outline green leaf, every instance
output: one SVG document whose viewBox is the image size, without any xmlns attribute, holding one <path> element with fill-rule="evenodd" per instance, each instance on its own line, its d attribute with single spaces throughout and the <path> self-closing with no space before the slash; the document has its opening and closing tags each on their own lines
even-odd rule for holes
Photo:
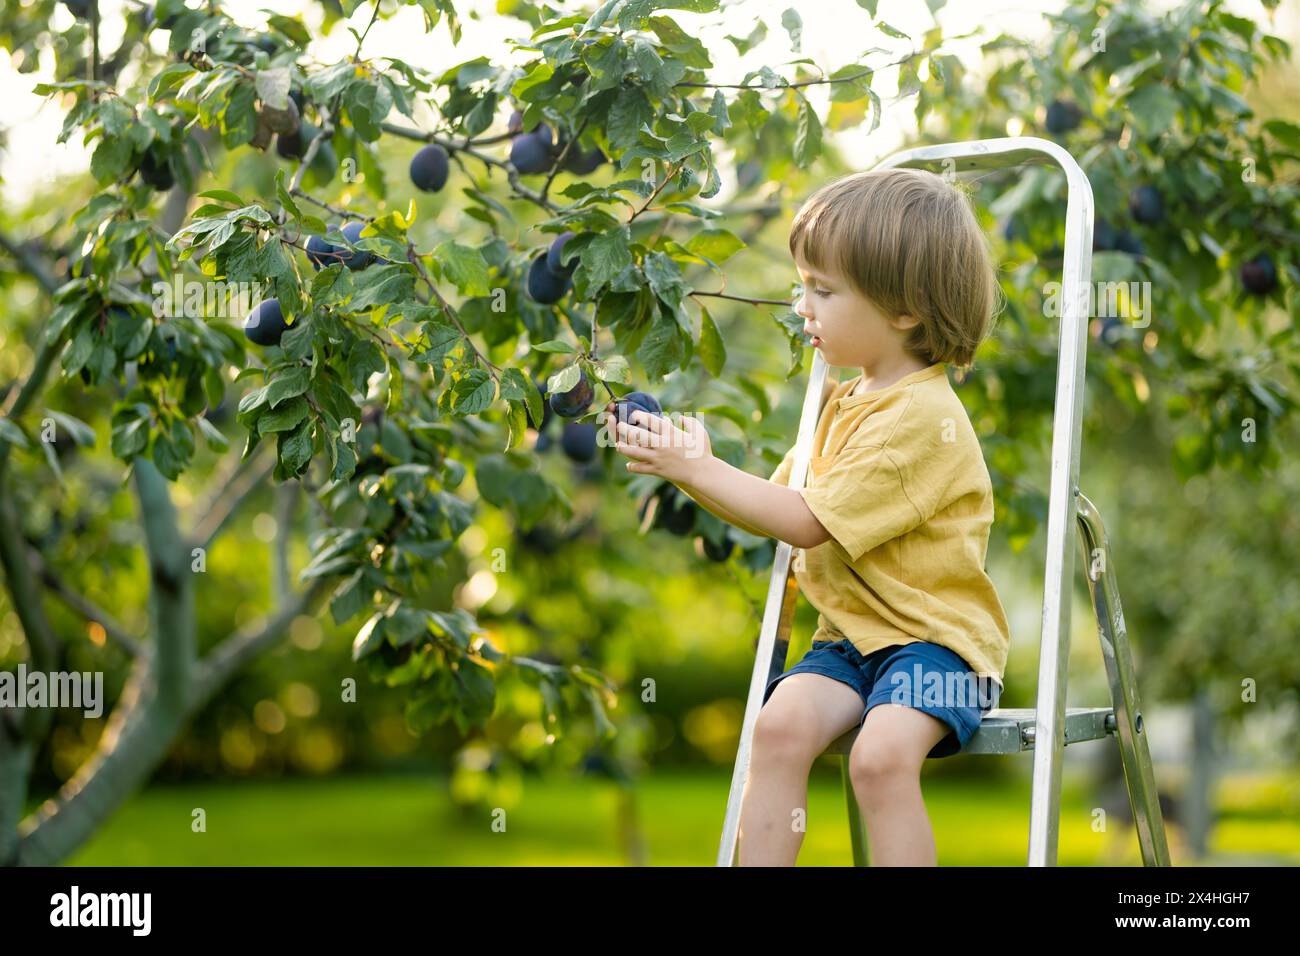
<svg viewBox="0 0 1300 956">
<path fill-rule="evenodd" d="M 198 416 L 196 420 L 200 430 L 208 443 L 213 449 L 223 451 L 229 448 L 229 440 L 206 416 Z"/>
<path fill-rule="evenodd" d="M 452 407 L 456 414 L 463 415 L 473 414 L 486 410 L 496 398 L 496 383 L 487 372 L 479 368 L 472 368 L 452 386 L 454 399 Z"/>
<path fill-rule="evenodd" d="M 427 343 L 425 347 L 411 356 L 412 361 L 423 364 L 440 364 L 447 354 L 457 347 L 463 337 L 456 327 L 447 323 L 437 322 L 427 322 L 423 327 Z"/>
<path fill-rule="evenodd" d="M 699 345 L 699 355 L 702 363 L 710 374 L 715 378 L 720 376 L 726 361 L 726 351 L 724 342 L 707 308 L 701 307 L 701 327 Z"/>
<path fill-rule="evenodd" d="M 305 393 L 310 385 L 310 369 L 304 366 L 294 366 L 280 374 L 267 385 L 266 401 L 273 410 L 285 400 Z"/>
<path fill-rule="evenodd" d="M 822 138 L 822 127 L 820 121 L 808 100 L 800 94 L 794 146 L 794 156 L 797 166 L 806 169 L 820 153 Z"/>
<path fill-rule="evenodd" d="M 691 252 L 718 264 L 724 262 L 733 255 L 746 247 L 745 242 L 728 230 L 720 228 L 710 228 L 694 234 L 684 247 Z"/>
<path fill-rule="evenodd" d="M 444 274 L 463 295 L 476 296 L 488 295 L 491 290 L 489 282 L 489 267 L 480 250 L 464 245 L 453 240 L 448 240 L 439 244 L 434 251 L 434 256 Z"/>
<path fill-rule="evenodd" d="M 295 428 L 310 415 L 310 407 L 306 399 L 301 396 L 297 396 L 281 404 L 277 409 L 264 414 L 258 419 L 257 426 L 258 433 L 263 435 L 279 432 L 289 431 Z"/>
<path fill-rule="evenodd" d="M 636 354 L 647 374 L 652 378 L 660 378 L 681 364 L 683 349 L 680 326 L 675 320 L 662 314 L 662 310 L 656 309 L 653 323 L 639 346 Z"/>
<path fill-rule="evenodd" d="M 510 401 L 524 402 L 531 420 L 541 422 L 544 412 L 542 398 L 537 388 L 520 369 L 512 367 L 504 371 L 501 381 L 501 397 Z"/>
<path fill-rule="evenodd" d="M 336 624 L 342 624 L 362 611 L 369 601 L 369 597 L 362 585 L 365 569 L 361 567 L 341 583 L 332 595 L 330 607 L 332 617 Z"/>
<path fill-rule="evenodd" d="M 65 413 L 46 408 L 46 414 L 54 420 L 60 428 L 67 432 L 77 445 L 85 447 L 93 447 L 95 443 L 95 431 L 88 425 L 79 419 Z"/>
<path fill-rule="evenodd" d="M 311 431 L 311 422 L 304 419 L 293 432 L 280 434 L 278 453 L 280 462 L 288 473 L 295 475 L 300 473 L 311 460 L 313 449 L 313 441 Z"/>
<path fill-rule="evenodd" d="M 1286 148 L 1292 151 L 1300 152 L 1300 125 L 1278 119 L 1263 122 L 1263 129 Z"/>
<path fill-rule="evenodd" d="M 0 417 L 0 438 L 12 445 L 25 449 L 29 448 L 30 444 L 26 436 L 17 424 L 8 418 Z M 144 436 L 147 438 L 147 431 Z"/>
<path fill-rule="evenodd" d="M 98 183 L 105 184 L 123 179 L 129 171 L 133 150 L 132 142 L 126 137 L 105 136 L 100 142 L 92 154 L 91 163 L 91 173 Z"/>
<path fill-rule="evenodd" d="M 551 395 L 570 391 L 581 379 L 582 370 L 579 365 L 573 364 L 553 375 L 546 381 L 547 393 Z"/>
<path fill-rule="evenodd" d="M 614 355 L 596 363 L 595 375 L 603 381 L 616 381 L 626 384 L 631 384 L 631 371 L 627 359 L 619 355 Z"/>
<path fill-rule="evenodd" d="M 350 310 L 360 312 L 408 299 L 414 294 L 415 274 L 412 267 L 394 264 L 372 265 L 353 276 L 354 291 L 349 306 Z"/>
<path fill-rule="evenodd" d="M 578 351 L 575 346 L 562 340 L 554 339 L 532 346 L 533 351 L 549 353 L 574 354 Z"/>
<path fill-rule="evenodd" d="M 580 258 L 589 275 L 589 293 L 593 294 L 606 284 L 612 281 L 625 269 L 635 264 L 630 248 L 631 241 L 630 230 L 625 226 L 598 235 L 582 249 Z"/>
<path fill-rule="evenodd" d="M 120 422 L 115 420 L 111 440 L 111 449 L 114 456 L 126 460 L 143 451 L 147 445 L 149 436 L 149 418 L 135 417 Z"/>
<path fill-rule="evenodd" d="M 381 644 L 384 638 L 384 625 L 385 617 L 384 613 L 376 611 L 367 621 L 358 632 L 353 642 L 352 649 L 352 659 L 356 661 L 376 650 Z"/>
<path fill-rule="evenodd" d="M 781 14 L 781 24 L 790 37 L 792 51 L 797 53 L 801 51 L 802 18 L 797 11 L 792 8 L 788 8 Z"/>
<path fill-rule="evenodd" d="M 1156 85 L 1142 86 L 1127 99 L 1127 104 L 1132 112 L 1135 125 L 1140 133 L 1148 137 L 1154 137 L 1170 128 L 1178 112 L 1179 104 L 1175 95 L 1167 87 Z"/>
</svg>

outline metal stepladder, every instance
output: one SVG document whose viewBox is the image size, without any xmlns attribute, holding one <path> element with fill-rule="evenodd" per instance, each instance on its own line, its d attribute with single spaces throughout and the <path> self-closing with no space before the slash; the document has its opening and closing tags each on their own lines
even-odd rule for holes
<svg viewBox="0 0 1300 956">
<path fill-rule="evenodd" d="M 1029 137 L 1013 137 L 921 147 L 896 153 L 879 163 L 876 168 L 913 167 L 948 175 L 1032 164 L 1056 164 L 1065 174 L 1068 188 L 1059 348 L 1050 467 L 1050 486 L 1037 700 L 1035 709 L 992 709 L 961 754 L 1009 754 L 1034 751 L 1028 856 L 1030 867 L 1057 864 L 1062 757 L 1065 745 L 1116 734 L 1144 865 L 1170 866 L 1168 847 L 1143 724 L 1132 659 L 1106 533 L 1097 509 L 1078 489 L 1082 405 L 1092 262 L 1093 196 L 1087 176 L 1067 150 L 1050 141 Z M 778 540 L 716 864 L 728 867 L 736 862 L 741 799 L 749 768 L 754 728 L 767 684 L 783 671 L 799 588 L 791 570 L 793 547 Z M 1078 528 L 1112 702 L 1111 707 L 1066 709 L 1072 558 L 1069 540 L 1073 526 Z M 804 399 L 789 486 L 796 489 L 804 487 L 827 369 L 821 353 L 816 351 Z M 832 743 L 824 753 L 841 755 L 854 865 L 867 866 L 866 830 L 849 775 L 849 755 L 858 731 L 854 728 Z"/>
</svg>

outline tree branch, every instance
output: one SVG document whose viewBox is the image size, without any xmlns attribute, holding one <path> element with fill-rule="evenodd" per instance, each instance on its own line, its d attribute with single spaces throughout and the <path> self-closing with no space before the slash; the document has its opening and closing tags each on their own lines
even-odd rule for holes
<svg viewBox="0 0 1300 956">
<path fill-rule="evenodd" d="M 692 291 L 689 295 L 695 297 L 714 297 L 757 305 L 762 304 L 767 304 L 788 306 L 792 305 L 791 301 L 763 298 L 756 298 L 727 294 L 722 292 Z"/>
<path fill-rule="evenodd" d="M 59 285 L 35 255 L 22 244 L 13 240 L 5 232 L 0 231 L 0 248 L 4 248 L 24 270 L 32 276 L 39 283 L 46 293 L 52 295 Z"/>
<path fill-rule="evenodd" d="M 512 190 L 519 197 L 538 205 L 549 212 L 556 213 L 559 209 L 543 195 L 524 186 L 520 180 L 518 171 L 508 163 L 474 149 L 467 140 L 458 143 L 435 134 L 423 132 L 396 124 L 385 122 L 380 124 L 382 130 L 391 134 L 422 142 L 435 143 L 441 145 L 451 153 L 459 152 L 468 155 L 489 166 L 499 167 L 505 171 Z"/>
<path fill-rule="evenodd" d="M 151 618 L 158 703 L 171 711 L 182 712 L 188 703 L 196 653 L 196 626 L 194 602 L 194 573 L 191 569 L 189 548 L 179 528 L 167 481 L 149 459 L 137 458 L 132 467 L 149 561 Z"/>
<path fill-rule="evenodd" d="M 110 615 L 86 598 L 72 590 L 44 560 L 43 556 L 35 549 L 29 549 L 29 554 L 37 573 L 45 585 L 69 607 L 89 622 L 98 623 L 104 628 L 106 635 L 133 657 L 139 657 L 145 650 L 137 639 L 130 636 L 125 628 Z"/>
<path fill-rule="evenodd" d="M 195 681 L 195 707 L 202 707 L 241 667 L 282 640 L 291 622 L 298 616 L 314 614 L 320 601 L 337 585 L 339 577 L 318 578 L 312 585 L 276 610 L 273 614 L 251 623 L 230 636 L 199 663 Z"/>
<path fill-rule="evenodd" d="M 210 548 L 213 542 L 233 516 L 254 493 L 258 491 L 273 472 L 276 464 L 273 459 L 255 468 L 251 465 L 257 458 L 252 458 L 240 468 L 230 482 L 226 484 L 210 508 L 191 532 L 190 541 L 192 547 Z"/>
<path fill-rule="evenodd" d="M 291 570 L 288 551 L 293 520 L 301 486 L 299 481 L 291 481 L 283 484 L 276 489 L 276 533 L 273 545 L 273 587 L 277 605 L 283 602 L 285 596 L 290 594 L 292 589 Z"/>
</svg>

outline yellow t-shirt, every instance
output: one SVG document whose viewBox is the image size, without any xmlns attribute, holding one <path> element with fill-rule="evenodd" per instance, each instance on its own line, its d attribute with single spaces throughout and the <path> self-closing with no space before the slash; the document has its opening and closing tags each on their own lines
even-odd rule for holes
<svg viewBox="0 0 1300 956">
<path fill-rule="evenodd" d="M 886 388 L 850 395 L 861 381 L 861 374 L 833 388 L 818 421 L 803 499 L 832 537 L 821 545 L 805 551 L 803 568 L 794 572 L 802 593 L 820 613 L 814 640 L 836 641 L 847 637 L 863 656 L 890 645 L 925 641 L 945 646 L 961 656 L 980 676 L 992 676 L 1001 686 L 1009 648 L 1009 626 L 1001 603 L 984 565 L 993 515 L 992 486 L 977 437 L 963 405 L 949 383 L 943 362 L 913 373 Z M 795 454 L 793 447 L 769 480 L 787 485 Z"/>
</svg>

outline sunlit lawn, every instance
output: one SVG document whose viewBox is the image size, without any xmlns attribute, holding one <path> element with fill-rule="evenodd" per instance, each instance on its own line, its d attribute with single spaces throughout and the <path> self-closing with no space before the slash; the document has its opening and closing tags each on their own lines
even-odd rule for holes
<svg viewBox="0 0 1300 956">
<path fill-rule="evenodd" d="M 358 776 L 334 778 L 152 787 L 131 800 L 71 863 L 85 865 L 579 865 L 618 866 L 627 862 L 618 838 L 619 788 L 591 778 L 527 779 L 523 799 L 508 812 L 506 832 L 494 832 L 487 813 L 462 814 L 448 800 L 445 778 L 430 776 Z M 1029 785 L 1017 779 L 992 781 L 936 778 L 923 781 L 942 865 L 1024 865 L 1027 848 Z M 637 785 L 634 803 L 649 865 L 709 866 L 715 862 L 730 772 L 656 771 Z M 1226 780 L 1217 795 L 1226 812 L 1214 836 L 1212 863 L 1300 864 L 1300 817 L 1295 807 L 1300 781 L 1293 775 L 1256 781 Z M 1063 791 L 1059 859 L 1062 865 L 1139 864 L 1133 832 L 1093 833 L 1090 791 L 1067 783 Z M 810 789 L 810 820 L 799 865 L 848 865 L 850 854 L 842 790 L 833 763 L 817 767 Z M 191 832 L 191 813 L 198 806 L 206 811 L 206 833 Z M 1181 847 L 1175 827 L 1170 839 L 1175 863 L 1194 863 Z"/>
</svg>

